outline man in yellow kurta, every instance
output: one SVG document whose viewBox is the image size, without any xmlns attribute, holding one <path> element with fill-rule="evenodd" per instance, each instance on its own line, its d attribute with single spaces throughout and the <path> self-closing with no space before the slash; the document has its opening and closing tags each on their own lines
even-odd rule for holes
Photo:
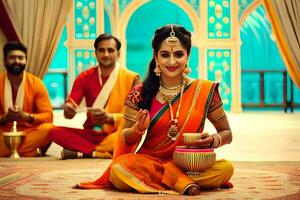
<svg viewBox="0 0 300 200">
<path fill-rule="evenodd" d="M 50 141 L 47 137 L 48 132 L 52 127 L 53 117 L 52 108 L 48 94 L 48 93 L 41 79 L 29 73 L 24 71 L 27 60 L 26 54 L 27 50 L 25 46 L 19 42 L 8 42 L 4 47 L 4 64 L 7 71 L 0 74 L 0 155 L 2 157 L 6 157 L 10 155 L 10 150 L 5 146 L 3 132 L 10 132 L 14 121 L 16 121 L 18 131 L 24 131 L 26 135 L 23 143 L 18 150 L 20 156 L 31 157 L 45 154 L 47 149 L 50 145 Z"/>
<path fill-rule="evenodd" d="M 83 157 L 90 157 L 111 158 L 115 141 L 115 133 L 119 128 L 119 122 L 123 115 L 124 109 L 124 103 L 129 92 L 134 85 L 140 82 L 140 78 L 137 74 L 118 65 L 117 60 L 119 57 L 121 44 L 118 39 L 111 35 L 102 34 L 94 41 L 95 54 L 99 65 L 91 68 L 81 73 L 76 79 L 73 85 L 72 90 L 66 101 L 64 108 L 64 114 L 67 119 L 73 118 L 77 112 L 84 110 L 87 112 L 87 119 L 83 126 L 85 129 L 81 129 L 62 127 L 56 127 L 51 130 L 49 134 L 50 139 L 64 148 L 61 155 L 63 159 Z M 84 97 L 85 98 L 87 108 L 79 108 L 79 105 Z"/>
</svg>

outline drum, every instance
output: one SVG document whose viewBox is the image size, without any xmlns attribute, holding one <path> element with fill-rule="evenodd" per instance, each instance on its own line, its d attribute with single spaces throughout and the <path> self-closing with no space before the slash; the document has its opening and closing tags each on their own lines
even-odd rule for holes
<svg viewBox="0 0 300 200">
<path fill-rule="evenodd" d="M 178 146 L 174 152 L 173 155 L 173 159 L 176 165 L 177 166 L 189 176 L 191 177 L 195 177 L 199 176 L 202 172 L 209 168 L 216 160 L 216 155 L 213 149 L 192 149 L 186 148 L 183 146 Z"/>
</svg>

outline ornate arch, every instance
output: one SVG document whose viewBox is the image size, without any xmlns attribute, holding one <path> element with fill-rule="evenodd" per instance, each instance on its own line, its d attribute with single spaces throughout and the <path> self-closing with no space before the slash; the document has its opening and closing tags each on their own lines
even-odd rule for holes
<svg viewBox="0 0 300 200">
<path fill-rule="evenodd" d="M 139 1 L 133 1 L 129 4 L 128 5 L 120 17 L 119 22 L 115 28 L 116 32 L 116 36 L 119 37 L 122 43 L 121 51 L 123 52 L 120 57 L 120 61 L 121 65 L 125 65 L 126 61 L 126 56 L 124 52 L 126 52 L 126 45 L 127 47 L 126 40 L 126 30 L 129 20 L 132 15 L 138 8 L 147 3 L 151 1 L 149 0 L 141 0 Z M 194 33 L 196 36 L 199 35 L 200 31 L 200 20 L 195 11 L 186 1 L 176 0 L 171 0 L 169 1 L 175 4 L 184 10 L 191 20 L 192 25 L 194 29 Z"/>
<path fill-rule="evenodd" d="M 244 22 L 247 16 L 248 17 L 251 13 L 252 12 L 257 8 L 257 7 L 261 5 L 261 1 L 259 0 L 255 0 L 257 1 L 252 2 L 245 10 L 242 14 L 242 15 L 239 20 L 239 26 L 241 27 Z"/>
</svg>

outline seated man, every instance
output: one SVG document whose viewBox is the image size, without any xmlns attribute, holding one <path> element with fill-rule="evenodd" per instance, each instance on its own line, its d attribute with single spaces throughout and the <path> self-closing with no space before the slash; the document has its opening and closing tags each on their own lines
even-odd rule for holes
<svg viewBox="0 0 300 200">
<path fill-rule="evenodd" d="M 14 121 L 16 121 L 18 131 L 24 131 L 26 135 L 23 143 L 18 150 L 20 156 L 31 157 L 45 154 L 50 145 L 50 141 L 47 137 L 48 132 L 52 128 L 53 116 L 51 103 L 46 89 L 41 79 L 29 73 L 24 71 L 28 57 L 26 56 L 27 50 L 25 46 L 19 42 L 8 42 L 4 47 L 4 62 L 7 72 L 1 73 L 0 78 L 0 156 L 5 157 L 9 156 L 11 152 L 6 146 L 4 142 L 3 132 L 10 132 Z"/>
<path fill-rule="evenodd" d="M 61 154 L 62 159 L 85 157 L 111 158 L 115 140 L 115 133 L 119 127 L 119 122 L 124 111 L 124 102 L 130 90 L 135 84 L 140 83 L 140 79 L 137 74 L 122 67 L 117 64 L 117 60 L 119 57 L 121 44 L 118 39 L 111 35 L 102 34 L 94 41 L 95 54 L 99 65 L 82 72 L 76 79 L 73 85 L 72 90 L 66 101 L 64 108 L 64 116 L 68 119 L 73 118 L 76 114 L 83 97 L 86 102 L 87 119 L 83 126 L 85 129 L 81 129 L 62 127 L 56 127 L 51 130 L 49 134 L 50 139 L 64 148 Z"/>
</svg>

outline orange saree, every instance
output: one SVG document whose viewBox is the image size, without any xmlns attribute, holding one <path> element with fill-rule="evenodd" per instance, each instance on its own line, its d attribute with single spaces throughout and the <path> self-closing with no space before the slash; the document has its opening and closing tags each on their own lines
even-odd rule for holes
<svg viewBox="0 0 300 200">
<path fill-rule="evenodd" d="M 135 190 L 141 193 L 183 193 L 187 187 L 194 183 L 189 177 L 175 166 L 172 162 L 172 155 L 177 145 L 182 145 L 183 138 L 182 134 L 186 132 L 202 132 L 204 125 L 208 109 L 214 92 L 218 84 L 208 81 L 196 80 L 185 86 L 184 92 L 182 98 L 182 105 L 178 121 L 178 128 L 179 132 L 175 141 L 168 137 L 170 114 L 169 107 L 167 104 L 157 111 L 151 120 L 144 142 L 140 149 L 137 149 L 138 144 L 131 146 L 124 144 L 122 138 L 122 131 L 118 131 L 118 139 L 115 149 L 113 162 L 100 178 L 93 182 L 85 183 L 81 183 L 79 187 L 85 189 L 108 188 L 113 186 L 121 190 Z M 172 109 L 176 111 L 179 103 L 180 94 L 172 100 Z M 124 125 L 125 120 L 121 121 Z"/>
</svg>

